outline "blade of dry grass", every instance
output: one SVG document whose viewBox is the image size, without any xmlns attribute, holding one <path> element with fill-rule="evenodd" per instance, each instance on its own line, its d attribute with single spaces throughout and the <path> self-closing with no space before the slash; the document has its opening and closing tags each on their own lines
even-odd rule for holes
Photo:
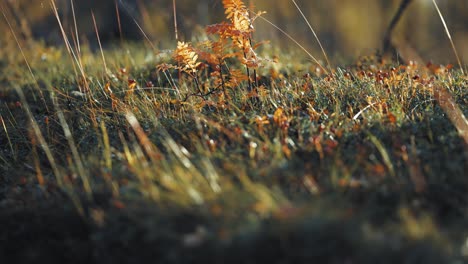
<svg viewBox="0 0 468 264">
<path fill-rule="evenodd" d="M 174 24 L 175 38 L 177 42 L 179 40 L 178 35 L 178 28 L 177 19 L 176 14 L 177 16 L 176 9 L 176 0 L 173 0 L 173 10 Z"/>
<path fill-rule="evenodd" d="M 451 44 L 452 48 L 460 68 L 460 69 L 463 75 L 464 73 L 464 72 L 462 64 L 452 38 L 449 30 L 443 15 L 442 14 L 435 0 L 432 0 L 433 3 L 437 11 L 445 30 L 445 32 Z"/>
<path fill-rule="evenodd" d="M 10 134 L 9 136 L 8 130 L 4 121 L 4 119 L 2 115 L 0 113 L 0 120 L 1 122 L 6 135 L 7 136 L 8 144 L 10 148 L 11 153 L 15 153 L 12 142 L 10 138 Z"/>
<path fill-rule="evenodd" d="M 75 33 L 76 43 L 77 44 L 76 47 L 79 55 L 81 52 L 81 48 L 79 36 L 78 31 L 77 22 L 75 12 L 74 4 L 73 0 L 70 0 L 70 5 L 71 7 L 73 20 Z"/>
<path fill-rule="evenodd" d="M 292 41 L 302 50 L 321 68 L 324 72 L 324 73 L 328 74 L 328 71 L 308 50 L 296 40 L 293 37 L 278 26 L 269 20 L 262 16 L 257 17 L 263 20 L 275 28 Z"/>
<path fill-rule="evenodd" d="M 106 74 L 107 73 L 109 72 L 107 66 L 104 54 L 102 47 L 101 41 L 100 40 L 100 36 L 98 30 L 96 21 L 95 17 L 94 12 L 91 12 L 93 22 L 96 35 L 98 42 L 103 63 Z"/>
<path fill-rule="evenodd" d="M 3 5 L 1 4 L 0 3 L 1 10 L 2 8 L 2 13 L 5 19 L 16 43 L 25 62 L 27 67 L 30 74 L 33 79 L 34 83 L 37 83 L 37 81 L 36 77 L 33 72 L 28 60 L 27 60 L 24 52 L 19 40 L 18 39 L 13 29 L 13 27 L 10 22 L 10 21 L 7 16 Z"/>
<path fill-rule="evenodd" d="M 82 181 L 83 187 L 88 198 L 88 199 L 92 199 L 92 191 L 89 174 L 85 168 L 77 147 L 72 135 L 72 133 L 67 121 L 63 112 L 59 106 L 56 96 L 51 92 L 51 100 L 52 100 L 61 126 L 65 137 L 67 141 L 68 145 L 73 157 L 73 161 L 76 166 L 78 174 Z"/>
<path fill-rule="evenodd" d="M 80 56 L 77 55 L 73 49 L 60 19 L 60 14 L 59 16 L 57 5 L 56 7 L 55 1 L 51 0 L 50 1 L 50 6 L 56 19 L 60 29 L 65 45 L 66 48 L 70 56 L 74 62 L 73 67 L 77 66 L 79 70 L 79 75 L 75 73 L 77 77 L 80 76 L 84 82 L 86 92 L 87 91 L 89 91 L 89 86 L 84 69 L 84 67 L 81 61 Z M 78 50 L 80 49 L 77 47 L 77 51 Z M 79 47 L 78 43 L 77 41 L 77 45 Z M 83 92 L 85 91 L 81 91 L 79 92 Z"/>
<path fill-rule="evenodd" d="M 313 34 L 319 46 L 320 47 L 326 61 L 329 69 L 332 71 L 331 64 L 325 51 L 325 50 L 322 45 L 320 40 L 317 35 L 315 31 L 306 17 L 299 6 L 298 5 L 295 0 L 291 0 L 294 4 L 307 24 L 309 28 Z"/>
<path fill-rule="evenodd" d="M 445 112 L 452 123 L 456 128 L 459 134 L 464 140 L 468 147 L 468 119 L 464 115 L 460 108 L 456 103 L 450 92 L 444 87 L 436 86 L 434 89 L 434 96 L 440 106 Z"/>
<path fill-rule="evenodd" d="M 390 155 L 381 141 L 375 136 L 369 132 L 367 133 L 370 140 L 376 147 L 378 151 L 382 157 L 384 163 L 388 170 L 390 174 L 393 178 L 396 178 L 396 175 L 394 167 L 390 157 Z"/>
<path fill-rule="evenodd" d="M 146 153 L 153 161 L 158 161 L 161 157 L 161 155 L 157 152 L 156 148 L 150 140 L 146 134 L 135 116 L 132 112 L 128 111 L 127 112 L 125 116 L 125 117 L 135 133 L 141 145 L 144 149 Z"/>
<path fill-rule="evenodd" d="M 120 41 L 122 44 L 123 40 L 123 37 L 121 21 L 120 15 L 119 6 L 117 2 L 117 0 L 114 0 L 116 14 L 118 26 L 119 32 Z"/>
<path fill-rule="evenodd" d="M 123 9 L 129 17 L 131 17 L 133 21 L 140 31 L 147 42 L 151 47 L 153 51 L 155 51 L 157 50 L 155 46 L 152 42 L 151 40 L 143 29 L 140 25 L 135 17 L 135 14 L 132 14 L 131 10 L 133 9 L 129 7 L 125 0 L 119 0 L 119 2 L 118 2 L 123 8 Z"/>
</svg>

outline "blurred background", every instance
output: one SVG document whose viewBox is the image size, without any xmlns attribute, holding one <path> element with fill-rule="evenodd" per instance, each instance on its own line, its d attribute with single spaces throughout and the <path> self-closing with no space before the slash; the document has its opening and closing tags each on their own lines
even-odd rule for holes
<svg viewBox="0 0 468 264">
<path fill-rule="evenodd" d="M 318 35 L 328 54 L 335 63 L 342 63 L 356 58 L 362 55 L 371 55 L 381 48 L 385 31 L 401 0 L 296 0 Z M 96 45 L 96 40 L 91 12 L 95 15 L 102 42 L 108 44 L 123 39 L 136 40 L 144 38 L 135 21 L 140 25 L 142 29 L 155 46 L 160 49 L 171 49 L 175 47 L 173 0 L 74 0 L 74 10 L 77 20 L 79 35 L 91 45 Z M 441 22 L 431 0 L 413 0 L 396 29 L 394 37 L 396 41 L 412 48 L 426 61 L 432 61 L 436 63 L 455 63 L 456 61 Z M 33 38 L 42 39 L 47 43 L 53 45 L 63 43 L 57 21 L 53 14 L 49 0 L 1 0 L 8 19 L 15 29 L 25 39 Z M 321 53 L 307 25 L 291 0 L 244 0 L 246 4 L 268 13 L 263 16 L 284 30 L 319 58 Z M 221 0 L 175 0 L 176 4 L 179 39 L 187 41 L 195 41 L 203 37 L 203 27 L 209 24 L 220 22 L 225 18 Z M 463 63 L 468 65 L 468 0 L 437 0 L 445 18 Z M 256 40 L 270 40 L 272 45 L 281 49 L 299 49 L 290 40 L 272 26 L 259 18 L 255 23 L 256 32 L 254 36 Z M 72 0 L 55 0 L 65 29 L 69 32 L 73 32 Z M 4 33 L 8 31 L 6 21 L 3 17 L 0 21 L 0 28 Z M 2 34 L 0 38 L 10 38 L 10 34 Z"/>
</svg>

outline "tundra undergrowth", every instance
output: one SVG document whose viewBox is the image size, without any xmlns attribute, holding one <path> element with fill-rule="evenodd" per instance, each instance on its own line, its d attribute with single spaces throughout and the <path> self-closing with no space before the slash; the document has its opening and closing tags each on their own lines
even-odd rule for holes
<svg viewBox="0 0 468 264">
<path fill-rule="evenodd" d="M 25 208 L 39 214 L 42 204 L 52 204 L 50 213 L 72 204 L 84 221 L 94 258 L 101 262 L 144 260 L 154 254 L 163 262 L 257 262 L 327 262 L 392 263 L 409 259 L 433 263 L 464 260 L 468 201 L 467 154 L 467 76 L 453 65 L 384 63 L 375 56 L 359 58 L 355 63 L 326 70 L 320 65 L 287 53 L 274 54 L 274 49 L 254 39 L 254 21 L 265 12 L 254 12 L 240 0 L 222 0 L 227 21 L 205 27 L 207 39 L 200 43 L 178 42 L 171 56 L 163 52 L 156 54 L 137 43 L 102 50 L 97 54 L 85 46 L 48 47 L 41 42 L 7 42 L 0 52 L 0 134 L 0 195 L 2 209 Z M 9 241 L 21 237 L 21 231 L 0 235 Z M 24 47 L 24 58 L 10 55 L 16 46 Z M 41 214 L 35 222 L 39 228 L 49 224 Z M 80 244 L 71 236 L 71 246 Z"/>
</svg>

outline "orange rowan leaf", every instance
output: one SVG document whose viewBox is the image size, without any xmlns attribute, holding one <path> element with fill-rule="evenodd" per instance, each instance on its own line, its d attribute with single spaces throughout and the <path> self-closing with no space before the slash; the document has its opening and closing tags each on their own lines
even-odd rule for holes
<svg viewBox="0 0 468 264">
<path fill-rule="evenodd" d="M 190 74 L 194 73 L 198 70 L 195 69 L 200 65 L 200 62 L 198 62 L 198 55 L 197 53 L 192 46 L 187 43 L 179 41 L 177 45 L 177 47 L 174 53 L 174 58 L 175 58 L 177 62 L 181 63 L 183 65 L 178 69 Z"/>
</svg>

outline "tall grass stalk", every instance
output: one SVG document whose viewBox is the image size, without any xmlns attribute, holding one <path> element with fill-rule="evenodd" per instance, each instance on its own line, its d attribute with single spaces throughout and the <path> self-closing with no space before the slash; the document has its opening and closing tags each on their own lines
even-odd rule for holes
<svg viewBox="0 0 468 264">
<path fill-rule="evenodd" d="M 330 62 L 324 48 L 323 47 L 320 40 L 317 35 L 315 31 L 306 17 L 299 6 L 298 5 L 295 0 L 291 0 L 294 4 L 297 9 L 300 13 L 304 20 L 307 24 L 309 28 L 313 34 L 323 54 L 328 66 L 329 70 L 332 71 L 331 63 Z"/>
<path fill-rule="evenodd" d="M 464 72 L 462 64 L 452 38 L 446 22 L 445 21 L 444 17 L 441 12 L 436 1 L 434 0 L 432 0 L 432 1 L 437 12 L 444 27 L 445 31 L 446 34 L 450 42 L 454 53 L 460 68 L 460 69 L 463 75 L 464 73 Z"/>
</svg>

